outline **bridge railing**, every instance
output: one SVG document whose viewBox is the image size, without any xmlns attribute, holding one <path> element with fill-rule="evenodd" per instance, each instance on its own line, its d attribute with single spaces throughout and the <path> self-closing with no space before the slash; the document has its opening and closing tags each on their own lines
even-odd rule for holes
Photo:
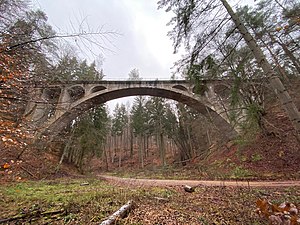
<svg viewBox="0 0 300 225">
<path fill-rule="evenodd" d="M 168 81 L 172 80 L 171 78 L 165 77 L 146 77 L 138 79 L 141 81 L 154 81 L 159 80 L 157 81 L 166 80 L 170 80 Z M 130 79 L 127 77 L 104 77 L 103 80 L 105 80 L 112 81 L 110 80 L 117 81 L 115 80 L 120 81 L 135 81 L 131 79 Z M 183 78 L 179 78 L 177 79 L 173 79 L 175 80 L 186 80 Z"/>
</svg>

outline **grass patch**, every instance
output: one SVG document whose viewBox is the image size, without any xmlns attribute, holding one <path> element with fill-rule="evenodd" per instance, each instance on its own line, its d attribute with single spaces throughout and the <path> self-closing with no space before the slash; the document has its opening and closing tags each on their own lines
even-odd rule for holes
<svg viewBox="0 0 300 225">
<path fill-rule="evenodd" d="M 263 160 L 263 156 L 260 154 L 256 153 L 252 155 L 251 158 L 252 162 L 257 162 Z"/>
<path fill-rule="evenodd" d="M 89 224 L 98 223 L 102 221 L 118 209 L 130 199 L 132 199 L 136 202 L 145 201 L 149 199 L 160 198 L 168 199 L 176 195 L 176 192 L 167 188 L 152 187 L 146 190 L 142 188 L 133 189 L 128 187 L 122 187 L 110 185 L 104 181 L 93 179 L 86 180 L 80 179 L 74 179 L 70 180 L 36 181 L 32 181 L 8 184 L 0 186 L 0 197 L 1 201 L 0 210 L 0 219 L 23 215 L 27 213 L 30 215 L 34 213 L 47 212 L 62 210 L 65 212 L 60 215 L 49 218 L 40 217 L 34 224 L 54 223 L 54 221 L 59 221 L 58 224 L 78 223 L 83 224 Z M 21 223 L 23 223 L 33 220 L 31 217 Z"/>
<path fill-rule="evenodd" d="M 153 179 L 169 179 L 173 180 L 194 179 L 201 179 L 200 173 L 199 169 L 199 174 L 195 173 L 194 169 L 179 167 L 167 166 L 165 167 L 154 167 L 145 169 L 137 170 L 125 171 L 127 170 L 118 170 L 113 172 L 107 173 L 105 174 L 109 175 L 121 177 L 126 178 L 137 178 L 144 179 L 142 178 Z"/>
<path fill-rule="evenodd" d="M 236 166 L 231 172 L 230 178 L 236 179 L 240 179 L 247 178 L 253 176 L 253 173 L 247 169 L 244 168 L 240 166 Z"/>
<path fill-rule="evenodd" d="M 95 194 L 101 194 L 106 192 L 112 187 L 105 185 L 100 181 L 89 181 L 87 186 L 83 185 L 80 185 L 87 181 L 81 180 L 73 180 L 69 181 L 63 180 L 58 181 L 48 181 L 16 183 L 10 186 L 7 186 L 5 190 L 0 189 L 5 193 L 6 197 L 15 201 L 27 201 L 32 202 L 37 201 L 41 201 L 49 204 L 57 202 L 64 204 L 71 201 L 78 202 L 82 202 L 86 198 L 94 197 Z"/>
<path fill-rule="evenodd" d="M 116 188 L 102 181 L 96 180 L 58 180 L 54 181 L 50 181 L 28 182 L 16 183 L 9 185 L 0 186 L 0 193 L 3 198 L 3 208 L 0 206 L 0 216 L 3 218 L 12 216 L 21 213 L 37 210 L 42 212 L 47 211 L 54 211 L 60 209 L 65 210 L 65 215 L 60 219 L 64 221 L 71 221 L 82 220 L 89 224 L 90 220 L 85 215 L 81 215 L 78 209 L 85 207 L 90 211 L 86 214 L 94 214 L 98 217 L 93 219 L 98 221 L 103 219 L 127 201 L 128 194 L 131 192 L 127 190 L 125 191 L 120 188 Z"/>
</svg>

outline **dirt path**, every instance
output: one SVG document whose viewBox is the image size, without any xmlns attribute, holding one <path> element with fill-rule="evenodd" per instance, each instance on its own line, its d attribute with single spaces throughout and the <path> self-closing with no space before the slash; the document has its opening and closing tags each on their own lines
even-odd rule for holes
<svg viewBox="0 0 300 225">
<path fill-rule="evenodd" d="M 243 181 L 221 181 L 199 180 L 170 180 L 148 179 L 125 178 L 123 178 L 105 175 L 99 175 L 97 176 L 108 181 L 123 185 L 144 186 L 181 186 L 185 185 L 194 186 L 200 185 L 207 186 L 224 186 L 239 187 L 243 186 L 256 187 L 289 187 L 294 186 L 300 187 L 300 180 L 290 181 L 249 181 L 251 182 Z"/>
</svg>

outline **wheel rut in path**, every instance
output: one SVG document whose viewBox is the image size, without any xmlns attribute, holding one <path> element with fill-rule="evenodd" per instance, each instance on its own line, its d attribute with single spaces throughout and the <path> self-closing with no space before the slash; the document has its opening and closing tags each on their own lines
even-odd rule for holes
<svg viewBox="0 0 300 225">
<path fill-rule="evenodd" d="M 217 186 L 240 187 L 296 187 L 300 187 L 300 180 L 278 181 L 233 181 L 211 180 L 171 180 L 149 179 L 126 178 L 123 178 L 105 175 L 98 175 L 98 177 L 108 181 L 113 182 L 119 184 L 133 186 L 181 186 L 185 185 L 194 186 Z"/>
</svg>

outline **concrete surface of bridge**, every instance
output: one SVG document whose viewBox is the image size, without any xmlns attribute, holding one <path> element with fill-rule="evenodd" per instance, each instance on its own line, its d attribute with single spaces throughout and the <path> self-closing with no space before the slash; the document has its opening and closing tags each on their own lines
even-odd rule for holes
<svg viewBox="0 0 300 225">
<path fill-rule="evenodd" d="M 229 97 L 229 89 L 224 80 L 203 80 L 200 85 L 196 85 L 184 80 L 161 80 L 121 81 L 104 81 L 77 81 L 45 85 L 37 85 L 30 87 L 30 93 L 32 101 L 28 103 L 25 114 L 26 121 L 29 121 L 37 129 L 40 134 L 57 134 L 69 123 L 79 115 L 93 107 L 111 100 L 129 96 L 146 95 L 167 98 L 183 103 L 193 108 L 202 114 L 212 119 L 227 136 L 231 137 L 236 135 L 236 129 L 230 125 L 228 114 L 229 105 L 228 101 Z"/>
</svg>

